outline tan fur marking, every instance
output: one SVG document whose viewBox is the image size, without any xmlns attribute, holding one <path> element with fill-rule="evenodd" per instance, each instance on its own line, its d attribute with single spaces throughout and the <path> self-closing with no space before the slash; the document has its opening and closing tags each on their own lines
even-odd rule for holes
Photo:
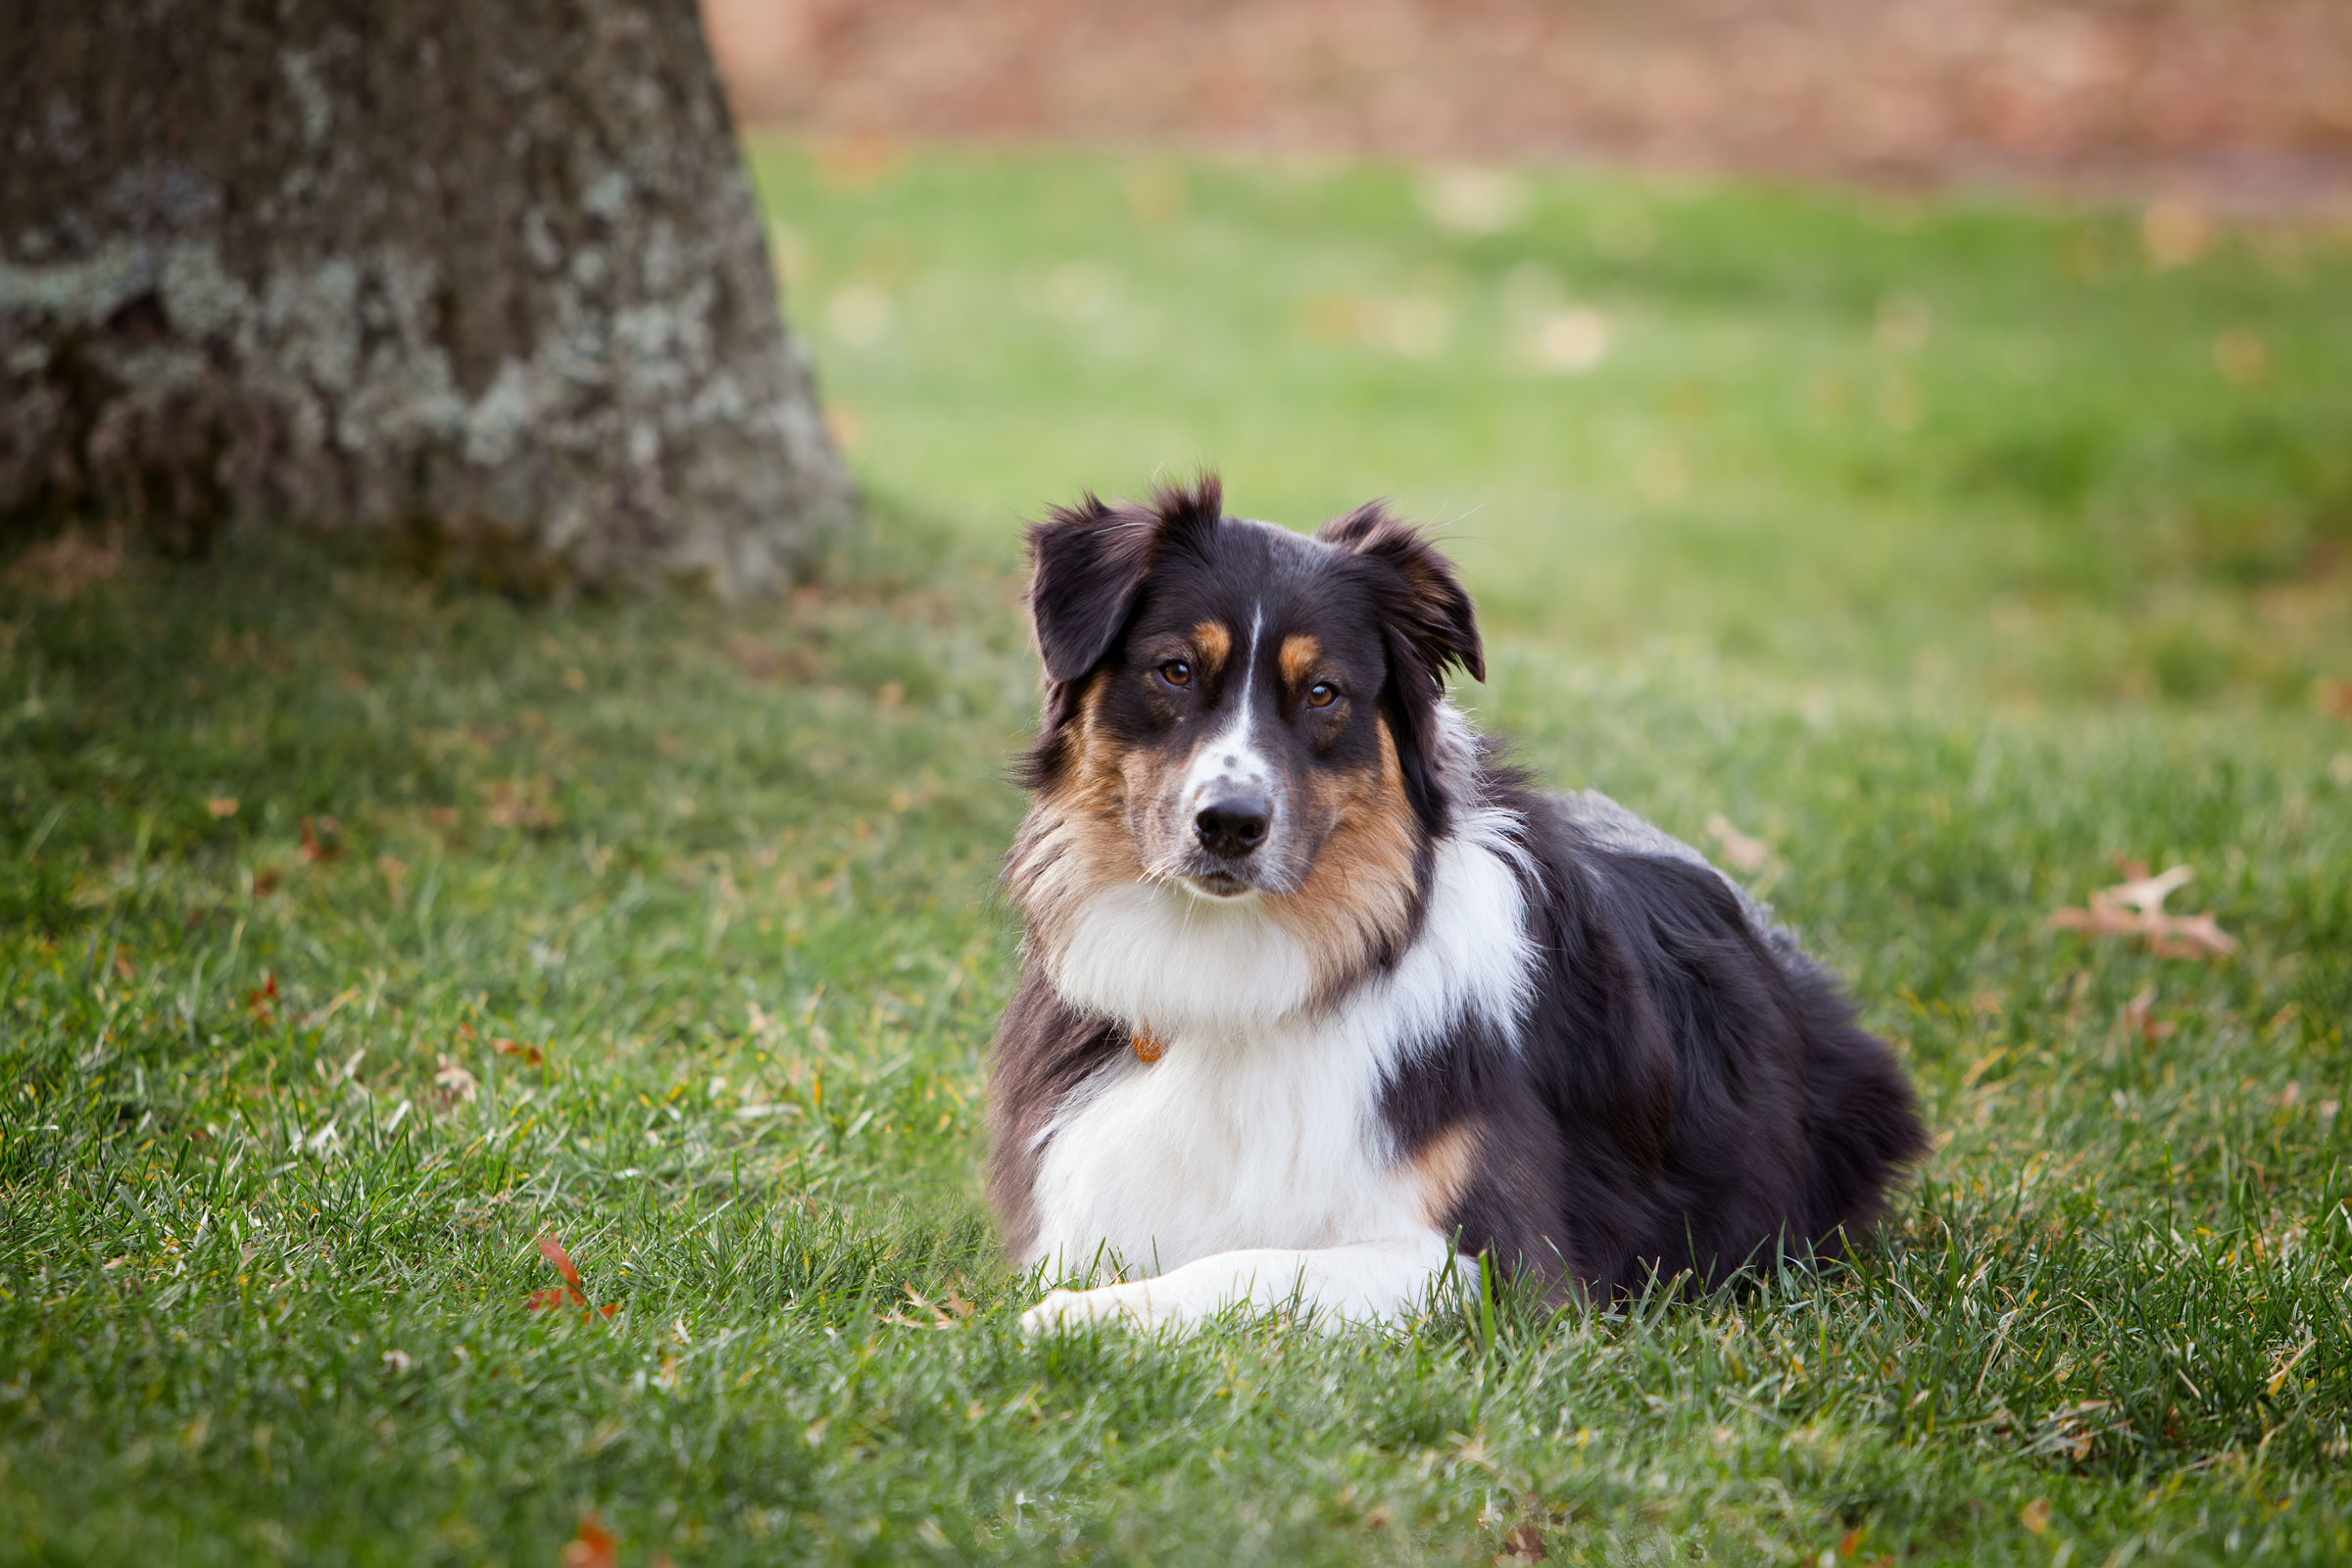
<svg viewBox="0 0 2352 1568">
<path fill-rule="evenodd" d="M 1286 682 L 1295 687 L 1301 686 L 1316 674 L 1322 656 L 1318 641 L 1310 635 L 1295 634 L 1285 639 L 1279 652 L 1279 666 Z"/>
<path fill-rule="evenodd" d="M 1054 949 L 1067 940 L 1068 924 L 1087 898 L 1103 887 L 1140 879 L 1144 873 L 1124 818 L 1129 794 L 1119 750 L 1103 732 L 1099 720 L 1104 679 L 1099 676 L 1081 700 L 1073 746 L 1074 760 L 1062 786 L 1035 801 L 1018 833 L 1004 873 L 1007 887 L 1027 914 L 1033 938 Z"/>
<path fill-rule="evenodd" d="M 1425 1221 L 1434 1228 L 1443 1229 L 1474 1175 L 1479 1152 L 1479 1139 L 1475 1123 L 1464 1121 L 1451 1125 L 1434 1137 L 1409 1161 L 1412 1178 L 1420 1193 Z"/>
<path fill-rule="evenodd" d="M 1231 652 L 1231 636 L 1227 627 L 1218 621 L 1204 620 L 1193 627 L 1193 638 L 1205 673 L 1213 676 L 1222 668 Z"/>
<path fill-rule="evenodd" d="M 1348 771 L 1315 770 L 1308 775 L 1301 818 L 1328 826 L 1298 892 L 1266 895 L 1266 912 L 1298 941 L 1313 973 L 1313 992 L 1332 997 L 1363 970 L 1382 946 L 1401 941 L 1408 929 L 1416 893 L 1416 832 L 1393 734 L 1384 718 L 1378 722 L 1379 756 L 1374 765 Z M 1060 786 L 1036 800 L 1018 834 L 1005 870 L 1005 887 L 1025 915 L 1030 940 L 1040 952 L 1053 953 L 1065 947 L 1080 909 L 1099 891 L 1159 874 L 1139 854 L 1138 835 L 1154 842 L 1154 814 L 1164 807 L 1166 770 L 1174 762 L 1152 751 L 1129 752 L 1106 735 L 1100 721 L 1106 677 L 1098 676 L 1082 698 L 1072 725 L 1071 763 Z"/>
<path fill-rule="evenodd" d="M 1385 718 L 1379 720 L 1380 758 L 1376 768 L 1348 773 L 1328 772 L 1312 776 L 1310 813 L 1335 823 L 1316 857 L 1305 884 L 1298 893 L 1269 900 L 1269 912 L 1299 940 L 1315 969 L 1318 991 L 1332 992 L 1358 970 L 1382 942 L 1401 939 L 1410 918 L 1414 892 L 1415 835 L 1393 735 Z"/>
</svg>

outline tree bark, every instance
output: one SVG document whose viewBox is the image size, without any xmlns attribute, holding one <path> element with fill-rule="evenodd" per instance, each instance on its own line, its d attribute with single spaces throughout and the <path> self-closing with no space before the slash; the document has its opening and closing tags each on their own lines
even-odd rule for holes
<svg viewBox="0 0 2352 1568">
<path fill-rule="evenodd" d="M 228 522 L 395 534 L 531 589 L 698 579 L 730 597 L 780 585 L 855 506 L 850 481 L 822 427 L 807 367 L 783 329 L 757 212 L 691 0 L 18 0 L 0 72 L 0 537 L 92 514 L 193 551 Z"/>
</svg>

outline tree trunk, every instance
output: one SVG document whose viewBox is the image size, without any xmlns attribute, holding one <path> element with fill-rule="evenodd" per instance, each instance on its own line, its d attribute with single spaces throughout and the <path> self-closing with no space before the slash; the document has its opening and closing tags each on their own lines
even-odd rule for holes
<svg viewBox="0 0 2352 1568">
<path fill-rule="evenodd" d="M 194 550 L 229 521 L 397 534 L 530 589 L 698 578 L 728 597 L 777 586 L 855 504 L 845 471 L 822 427 L 807 368 L 781 326 L 760 223 L 691 0 L 17 0 L 0 54 L 0 537 L 90 514 Z"/>
</svg>

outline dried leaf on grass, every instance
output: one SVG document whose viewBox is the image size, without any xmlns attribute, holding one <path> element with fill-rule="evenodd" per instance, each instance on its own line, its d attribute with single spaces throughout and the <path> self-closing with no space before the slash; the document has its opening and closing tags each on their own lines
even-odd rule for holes
<svg viewBox="0 0 2352 1568">
<path fill-rule="evenodd" d="M 339 858 L 342 853 L 341 837 L 342 827 L 337 817 L 323 816 L 304 816 L 300 821 L 300 858 L 307 863 L 328 863 Z"/>
<path fill-rule="evenodd" d="M 2057 909 L 2046 920 L 2051 929 L 2076 930 L 2089 936 L 2117 935 L 2144 939 L 2157 956 L 2216 958 L 2237 951 L 2237 941 L 2220 929 L 2210 908 L 2194 916 L 2170 914 L 2162 907 L 2169 895 L 2195 876 L 2194 868 L 2179 864 L 2152 876 L 2143 863 L 2124 861 L 2118 863 L 2127 881 L 2091 894 L 2086 907 Z"/>
<path fill-rule="evenodd" d="M 1497 1563 L 1536 1562 L 1546 1559 L 1547 1553 L 1541 1530 L 1531 1522 L 1521 1522 L 1503 1537 L 1503 1550 L 1494 1558 Z"/>
<path fill-rule="evenodd" d="M 273 1005 L 278 995 L 277 982 L 273 970 L 266 972 L 264 986 L 249 991 L 247 1004 L 249 1010 L 257 1022 L 266 1026 L 273 1022 Z"/>
<path fill-rule="evenodd" d="M 433 1078 L 443 1108 L 449 1108 L 461 1103 L 471 1102 L 478 1091 L 478 1080 L 468 1069 L 444 1054 L 438 1058 Z"/>
<path fill-rule="evenodd" d="M 553 827 L 562 821 L 562 815 L 553 803 L 554 782 L 543 776 L 491 781 L 488 787 L 488 818 L 493 825 L 503 828 L 537 831 Z"/>
<path fill-rule="evenodd" d="M 970 1316 L 975 1309 L 974 1304 L 962 1297 L 957 1289 L 952 1288 L 941 1304 L 935 1305 L 909 1285 L 902 1287 L 910 1303 L 920 1310 L 930 1314 L 929 1321 L 895 1311 L 885 1314 L 882 1321 L 899 1326 L 918 1328 L 945 1329 L 953 1328 L 959 1319 Z"/>
<path fill-rule="evenodd" d="M 618 1557 L 616 1539 L 602 1526 L 600 1519 L 593 1510 L 580 1515 L 574 1538 L 562 1548 L 562 1561 L 565 1568 L 617 1568 Z"/>
<path fill-rule="evenodd" d="M 2100 1437 L 2131 1438 L 2132 1429 L 2121 1418 L 2113 1401 L 2095 1399 L 2075 1402 L 2052 1411 L 2030 1446 L 2031 1451 L 2064 1456 L 2080 1462 L 2088 1457 Z M 2046 1522 L 2047 1504 L 2042 1505 Z"/>
<path fill-rule="evenodd" d="M 2122 1010 L 2119 1021 L 2127 1034 L 2136 1036 L 2146 1043 L 2153 1044 L 2168 1038 L 2178 1030 L 2174 1022 L 2158 1020 L 2152 1015 L 2156 990 L 2151 986 L 2143 989 L 2130 1001 Z"/>
<path fill-rule="evenodd" d="M 575 1304 L 580 1307 L 584 1321 L 599 1315 L 610 1317 L 619 1311 L 618 1303 L 609 1303 L 600 1307 L 593 1306 L 579 1272 L 571 1257 L 553 1233 L 541 1233 L 536 1242 L 541 1254 L 558 1272 L 564 1282 L 563 1289 L 535 1293 L 525 1298 L 526 1309 L 536 1311 Z"/>
<path fill-rule="evenodd" d="M 1742 833 L 1723 815 L 1719 813 L 1709 817 L 1705 825 L 1706 832 L 1718 842 L 1723 859 L 1740 871 L 1753 871 L 1761 868 L 1770 860 L 1771 849 L 1765 842 Z"/>
<path fill-rule="evenodd" d="M 518 1057 L 527 1065 L 536 1066 L 543 1064 L 547 1055 L 542 1048 L 508 1038 L 495 1038 L 490 1043 L 493 1049 L 501 1054 Z"/>
</svg>

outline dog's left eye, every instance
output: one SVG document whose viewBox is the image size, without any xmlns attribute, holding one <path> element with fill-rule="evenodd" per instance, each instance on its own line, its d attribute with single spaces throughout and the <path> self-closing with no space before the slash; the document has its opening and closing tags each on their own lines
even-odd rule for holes
<svg viewBox="0 0 2352 1568">
<path fill-rule="evenodd" d="M 1193 669 L 1185 660 L 1170 660 L 1158 666 L 1158 673 L 1171 686 L 1184 687 L 1190 684 Z"/>
<path fill-rule="evenodd" d="M 1305 695 L 1308 706 L 1315 709 L 1327 709 L 1335 703 L 1340 695 L 1336 686 L 1327 681 L 1318 681 L 1309 687 Z"/>
</svg>

